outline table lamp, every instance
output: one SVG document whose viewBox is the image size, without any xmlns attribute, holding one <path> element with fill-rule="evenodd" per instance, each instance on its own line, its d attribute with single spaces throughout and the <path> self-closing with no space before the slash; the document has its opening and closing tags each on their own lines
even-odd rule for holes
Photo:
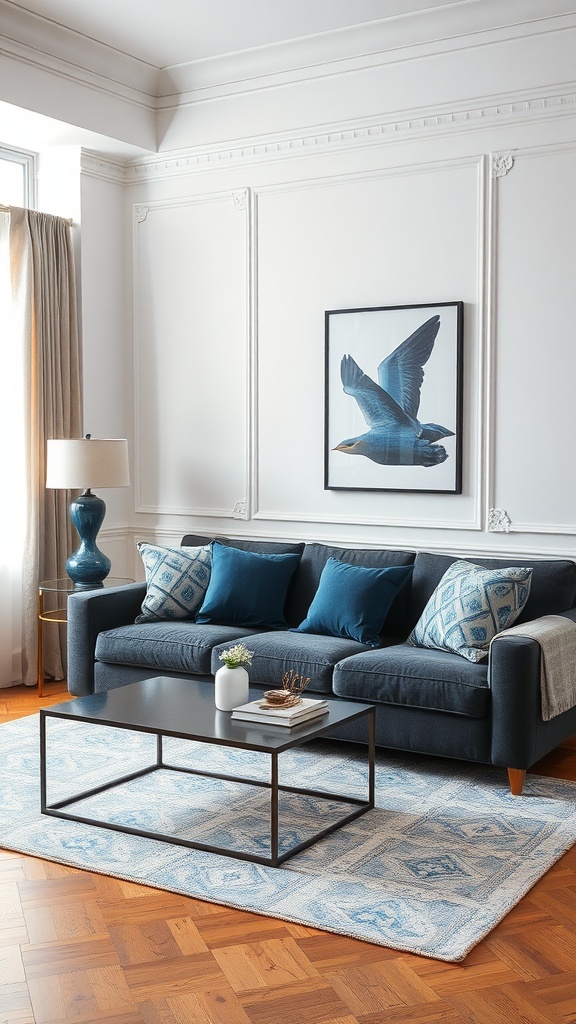
<svg viewBox="0 0 576 1024">
<path fill-rule="evenodd" d="M 80 537 L 80 547 L 66 560 L 66 572 L 78 588 L 100 585 L 110 572 L 111 560 L 96 546 L 96 537 L 104 519 L 106 509 L 105 502 L 91 491 L 91 487 L 116 487 L 129 485 L 128 446 L 126 439 L 96 439 L 87 434 L 83 439 L 51 439 L 47 441 L 47 464 L 46 487 L 61 489 L 82 489 L 82 494 L 72 501 L 70 507 L 71 520 Z"/>
</svg>

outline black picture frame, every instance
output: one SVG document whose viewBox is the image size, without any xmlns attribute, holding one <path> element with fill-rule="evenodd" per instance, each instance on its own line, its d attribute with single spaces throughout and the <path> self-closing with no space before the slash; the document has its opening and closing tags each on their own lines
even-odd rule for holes
<svg viewBox="0 0 576 1024">
<path fill-rule="evenodd" d="M 463 301 L 326 310 L 325 314 L 325 433 L 324 486 L 326 490 L 396 491 L 462 494 Z"/>
</svg>

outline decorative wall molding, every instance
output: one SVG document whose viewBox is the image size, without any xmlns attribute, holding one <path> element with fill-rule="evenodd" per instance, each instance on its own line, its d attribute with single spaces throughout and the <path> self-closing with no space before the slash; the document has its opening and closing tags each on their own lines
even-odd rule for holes
<svg viewBox="0 0 576 1024">
<path fill-rule="evenodd" d="M 498 460 L 497 437 L 493 425 L 496 418 L 496 397 L 497 377 L 495 360 L 485 374 L 489 395 L 489 408 L 486 422 L 490 425 L 491 436 L 487 460 L 487 476 L 489 483 L 486 502 L 487 530 L 492 533 L 501 532 L 512 534 L 571 537 L 576 535 L 576 522 L 568 523 L 547 523 L 512 520 L 504 509 L 495 507 L 500 500 L 506 500 L 506 493 L 496 493 L 496 465 Z M 556 155 L 576 152 L 576 142 L 572 140 L 564 142 L 557 142 L 519 148 L 511 152 L 492 154 L 492 160 L 504 157 L 502 175 L 507 174 L 511 167 L 520 168 L 525 160 L 545 159 Z M 489 331 L 491 338 L 495 334 L 497 301 L 496 290 L 496 245 L 494 244 L 490 264 L 489 275 L 494 295 L 490 304 L 492 325 Z M 493 223 L 494 236 L 498 236 L 497 215 L 497 186 L 492 182 L 490 217 Z M 574 557 L 574 551 L 564 551 L 564 557 Z M 496 342 L 493 338 L 489 351 L 493 350 Z M 492 178 L 500 176 L 493 173 Z"/>
<path fill-rule="evenodd" d="M 486 252 L 489 247 L 487 236 L 489 220 L 487 213 L 488 191 L 486 186 L 487 161 L 485 157 L 471 156 L 383 169 L 351 173 L 265 185 L 252 189 L 253 255 L 254 268 L 258 268 L 258 252 L 257 225 L 259 220 L 258 205 L 260 196 L 276 193 L 292 193 L 306 189 L 330 188 L 345 184 L 385 180 L 389 178 L 466 167 L 475 169 L 477 174 L 477 202 L 475 213 L 478 226 L 478 247 L 476 259 L 478 278 L 476 309 L 478 346 L 476 370 L 472 371 L 474 380 L 482 381 L 486 347 L 485 322 L 486 289 L 484 269 Z M 478 458 L 474 477 L 468 470 L 467 492 L 472 496 L 470 517 L 462 517 L 461 496 L 453 495 L 451 499 L 455 512 L 454 517 L 441 515 L 435 518 L 428 515 L 421 519 L 403 515 L 380 515 L 315 513 L 304 510 L 292 511 L 288 518 L 289 522 L 337 524 L 352 523 L 356 526 L 389 527 L 406 527 L 412 529 L 483 531 L 483 496 L 485 489 L 482 460 Z M 252 441 L 252 481 L 251 504 L 253 520 L 287 521 L 287 514 L 282 509 L 263 507 L 260 495 L 258 438 L 260 434 L 257 403 L 257 390 L 258 338 L 255 334 L 253 348 L 255 391 L 254 419 L 251 433 Z M 483 437 L 485 412 L 483 406 L 483 395 L 479 393 L 478 410 L 478 434 Z M 253 302 L 254 309 L 258 309 L 258 281 L 255 277 Z M 429 502 L 435 496 L 428 495 Z M 474 330 L 468 325 L 466 331 Z"/>
<path fill-rule="evenodd" d="M 246 189 L 232 193 L 232 198 L 233 204 L 237 210 L 241 211 L 245 211 L 247 208 L 248 197 L 248 193 L 247 189 Z"/>
<path fill-rule="evenodd" d="M 158 89 L 158 69 L 138 59 L 58 23 L 53 19 L 43 17 L 6 0 L 0 0 L 1 47 L 3 56 L 9 56 L 46 69 L 64 78 L 76 81 L 141 102 L 151 109 Z"/>
<path fill-rule="evenodd" d="M 250 519 L 248 500 L 244 498 L 236 502 L 233 507 L 211 507 L 146 503 L 143 499 L 141 466 L 147 454 L 142 448 L 142 433 L 140 425 L 144 416 L 140 391 L 141 372 L 140 333 L 140 248 L 142 225 L 154 214 L 177 208 L 229 203 L 233 202 L 235 207 L 243 211 L 246 222 L 246 237 L 249 238 L 250 189 L 234 192 L 228 190 L 166 199 L 133 205 L 133 315 L 134 419 L 134 509 L 136 513 L 218 519 Z M 246 493 L 250 493 L 251 487 L 249 455 L 247 456 L 245 479 Z M 243 197 L 243 204 L 239 207 L 233 198 L 237 195 Z M 245 414 L 249 418 L 249 409 Z"/>
<path fill-rule="evenodd" d="M 433 536 L 420 544 L 408 535 L 374 537 L 373 533 L 358 534 L 352 538 L 348 533 L 330 531 L 329 537 L 292 526 L 291 520 L 285 520 L 286 528 L 280 531 L 262 529 L 258 526 L 254 529 L 238 531 L 232 527 L 221 531 L 219 527 L 213 528 L 201 517 L 197 517 L 198 522 L 190 521 L 180 531 L 173 528 L 132 526 L 126 527 L 126 539 L 132 551 L 137 542 L 158 543 L 167 546 L 179 546 L 183 531 L 192 532 L 230 539 L 247 539 L 273 541 L 289 537 L 293 542 L 315 543 L 328 543 L 349 548 L 369 548 L 395 550 L 424 550 L 441 554 L 450 553 L 462 558 L 483 556 L 488 557 L 533 558 L 574 558 L 574 550 L 552 544 L 537 546 L 507 540 L 505 546 L 493 543 L 491 535 L 485 534 L 480 541 L 476 534 L 469 544 L 454 542 L 446 538 L 435 540 Z"/>
<path fill-rule="evenodd" d="M 126 163 L 111 159 L 82 148 L 80 156 L 81 174 L 87 177 L 95 178 L 113 183 L 122 185 L 126 183 Z"/>
<path fill-rule="evenodd" d="M 495 178 L 506 176 L 513 166 L 514 160 L 512 151 L 501 153 L 492 153 L 492 177 Z"/>
<path fill-rule="evenodd" d="M 219 95 L 274 88 L 291 81 L 347 74 L 386 64 L 412 61 L 419 58 L 521 39 L 547 32 L 573 28 L 576 24 L 573 7 L 564 0 L 548 0 L 535 6 L 524 0 L 482 0 L 482 4 L 447 4 L 327 31 L 202 59 L 193 59 L 162 70 L 104 43 L 5 0 L 0 0 L 3 56 L 26 61 L 31 66 L 49 70 L 53 74 L 148 106 L 169 109 L 182 105 L 188 98 L 204 100 Z"/>
<path fill-rule="evenodd" d="M 512 522 L 507 512 L 504 509 L 492 508 L 489 510 L 488 521 L 488 532 L 510 532 Z"/>
<path fill-rule="evenodd" d="M 213 508 L 176 506 L 172 507 L 165 505 L 147 505 L 135 502 L 135 512 L 144 514 L 165 515 L 192 518 L 226 519 L 231 520 L 245 517 L 234 516 L 230 508 Z"/>
<path fill-rule="evenodd" d="M 289 515 L 284 511 L 267 509 L 253 513 L 252 520 L 298 523 L 313 523 L 362 526 L 385 528 L 397 527 L 410 529 L 445 530 L 480 531 L 482 526 L 471 520 L 464 520 L 430 517 L 419 519 L 402 516 L 353 514 L 336 515 L 328 513 L 315 514 L 304 511 L 291 511 Z"/>
<path fill-rule="evenodd" d="M 507 0 L 503 7 L 501 0 L 482 0 L 482 3 L 428 5 L 426 10 L 411 11 L 341 28 L 202 59 L 193 60 L 161 70 L 158 81 L 158 109 L 170 111 L 240 94 L 274 90 L 309 80 L 340 77 L 381 68 L 503 43 L 520 41 L 547 31 L 572 28 L 576 25 L 574 11 L 564 0 L 538 0 L 527 7 L 527 0 Z"/>
<path fill-rule="evenodd" d="M 529 523 L 516 522 L 510 524 L 507 533 L 524 534 L 561 535 L 572 536 L 576 535 L 576 524 L 551 524 Z"/>
<path fill-rule="evenodd" d="M 247 503 L 246 499 L 241 499 L 236 502 L 232 511 L 232 518 L 237 519 L 245 520 L 249 519 L 247 507 Z"/>
<path fill-rule="evenodd" d="M 551 118 L 557 116 L 576 115 L 576 91 L 562 94 L 543 94 L 530 96 L 502 97 L 501 101 L 464 109 L 423 110 L 403 119 L 375 120 L 355 123 L 348 121 L 318 127 L 306 134 L 282 135 L 248 139 L 227 145 L 175 151 L 169 155 L 155 155 L 132 162 L 126 168 L 126 183 L 184 176 L 214 168 L 241 163 L 283 159 L 362 146 L 370 146 L 401 142 L 410 139 L 449 133 L 475 131 L 492 128 L 501 122 L 512 125 L 536 118 Z M 501 158 L 512 154 L 501 154 Z"/>
</svg>

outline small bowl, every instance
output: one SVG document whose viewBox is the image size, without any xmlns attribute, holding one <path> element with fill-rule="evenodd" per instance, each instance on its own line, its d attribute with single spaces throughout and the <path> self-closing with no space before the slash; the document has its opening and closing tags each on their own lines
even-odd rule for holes
<svg viewBox="0 0 576 1024">
<path fill-rule="evenodd" d="M 269 706 L 276 707 L 290 707 L 295 706 L 301 702 L 301 697 L 286 690 L 270 690 L 264 692 L 264 696 Z"/>
</svg>

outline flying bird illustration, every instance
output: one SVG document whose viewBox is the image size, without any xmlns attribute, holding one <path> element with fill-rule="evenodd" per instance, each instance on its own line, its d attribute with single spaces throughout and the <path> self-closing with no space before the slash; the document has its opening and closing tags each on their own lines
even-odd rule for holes
<svg viewBox="0 0 576 1024">
<path fill-rule="evenodd" d="M 454 436 L 454 431 L 434 423 L 421 423 L 417 418 L 420 402 L 420 392 L 424 377 L 424 366 L 431 355 L 440 325 L 440 315 L 435 315 L 423 324 L 379 364 L 378 371 L 379 384 L 366 375 L 350 355 L 344 355 L 341 362 L 341 378 L 344 392 L 355 399 L 369 428 L 366 433 L 341 441 L 334 450 L 353 455 L 362 455 L 381 465 L 419 465 L 428 467 L 440 464 L 449 458 L 444 446 L 433 443 L 444 437 Z"/>
</svg>

